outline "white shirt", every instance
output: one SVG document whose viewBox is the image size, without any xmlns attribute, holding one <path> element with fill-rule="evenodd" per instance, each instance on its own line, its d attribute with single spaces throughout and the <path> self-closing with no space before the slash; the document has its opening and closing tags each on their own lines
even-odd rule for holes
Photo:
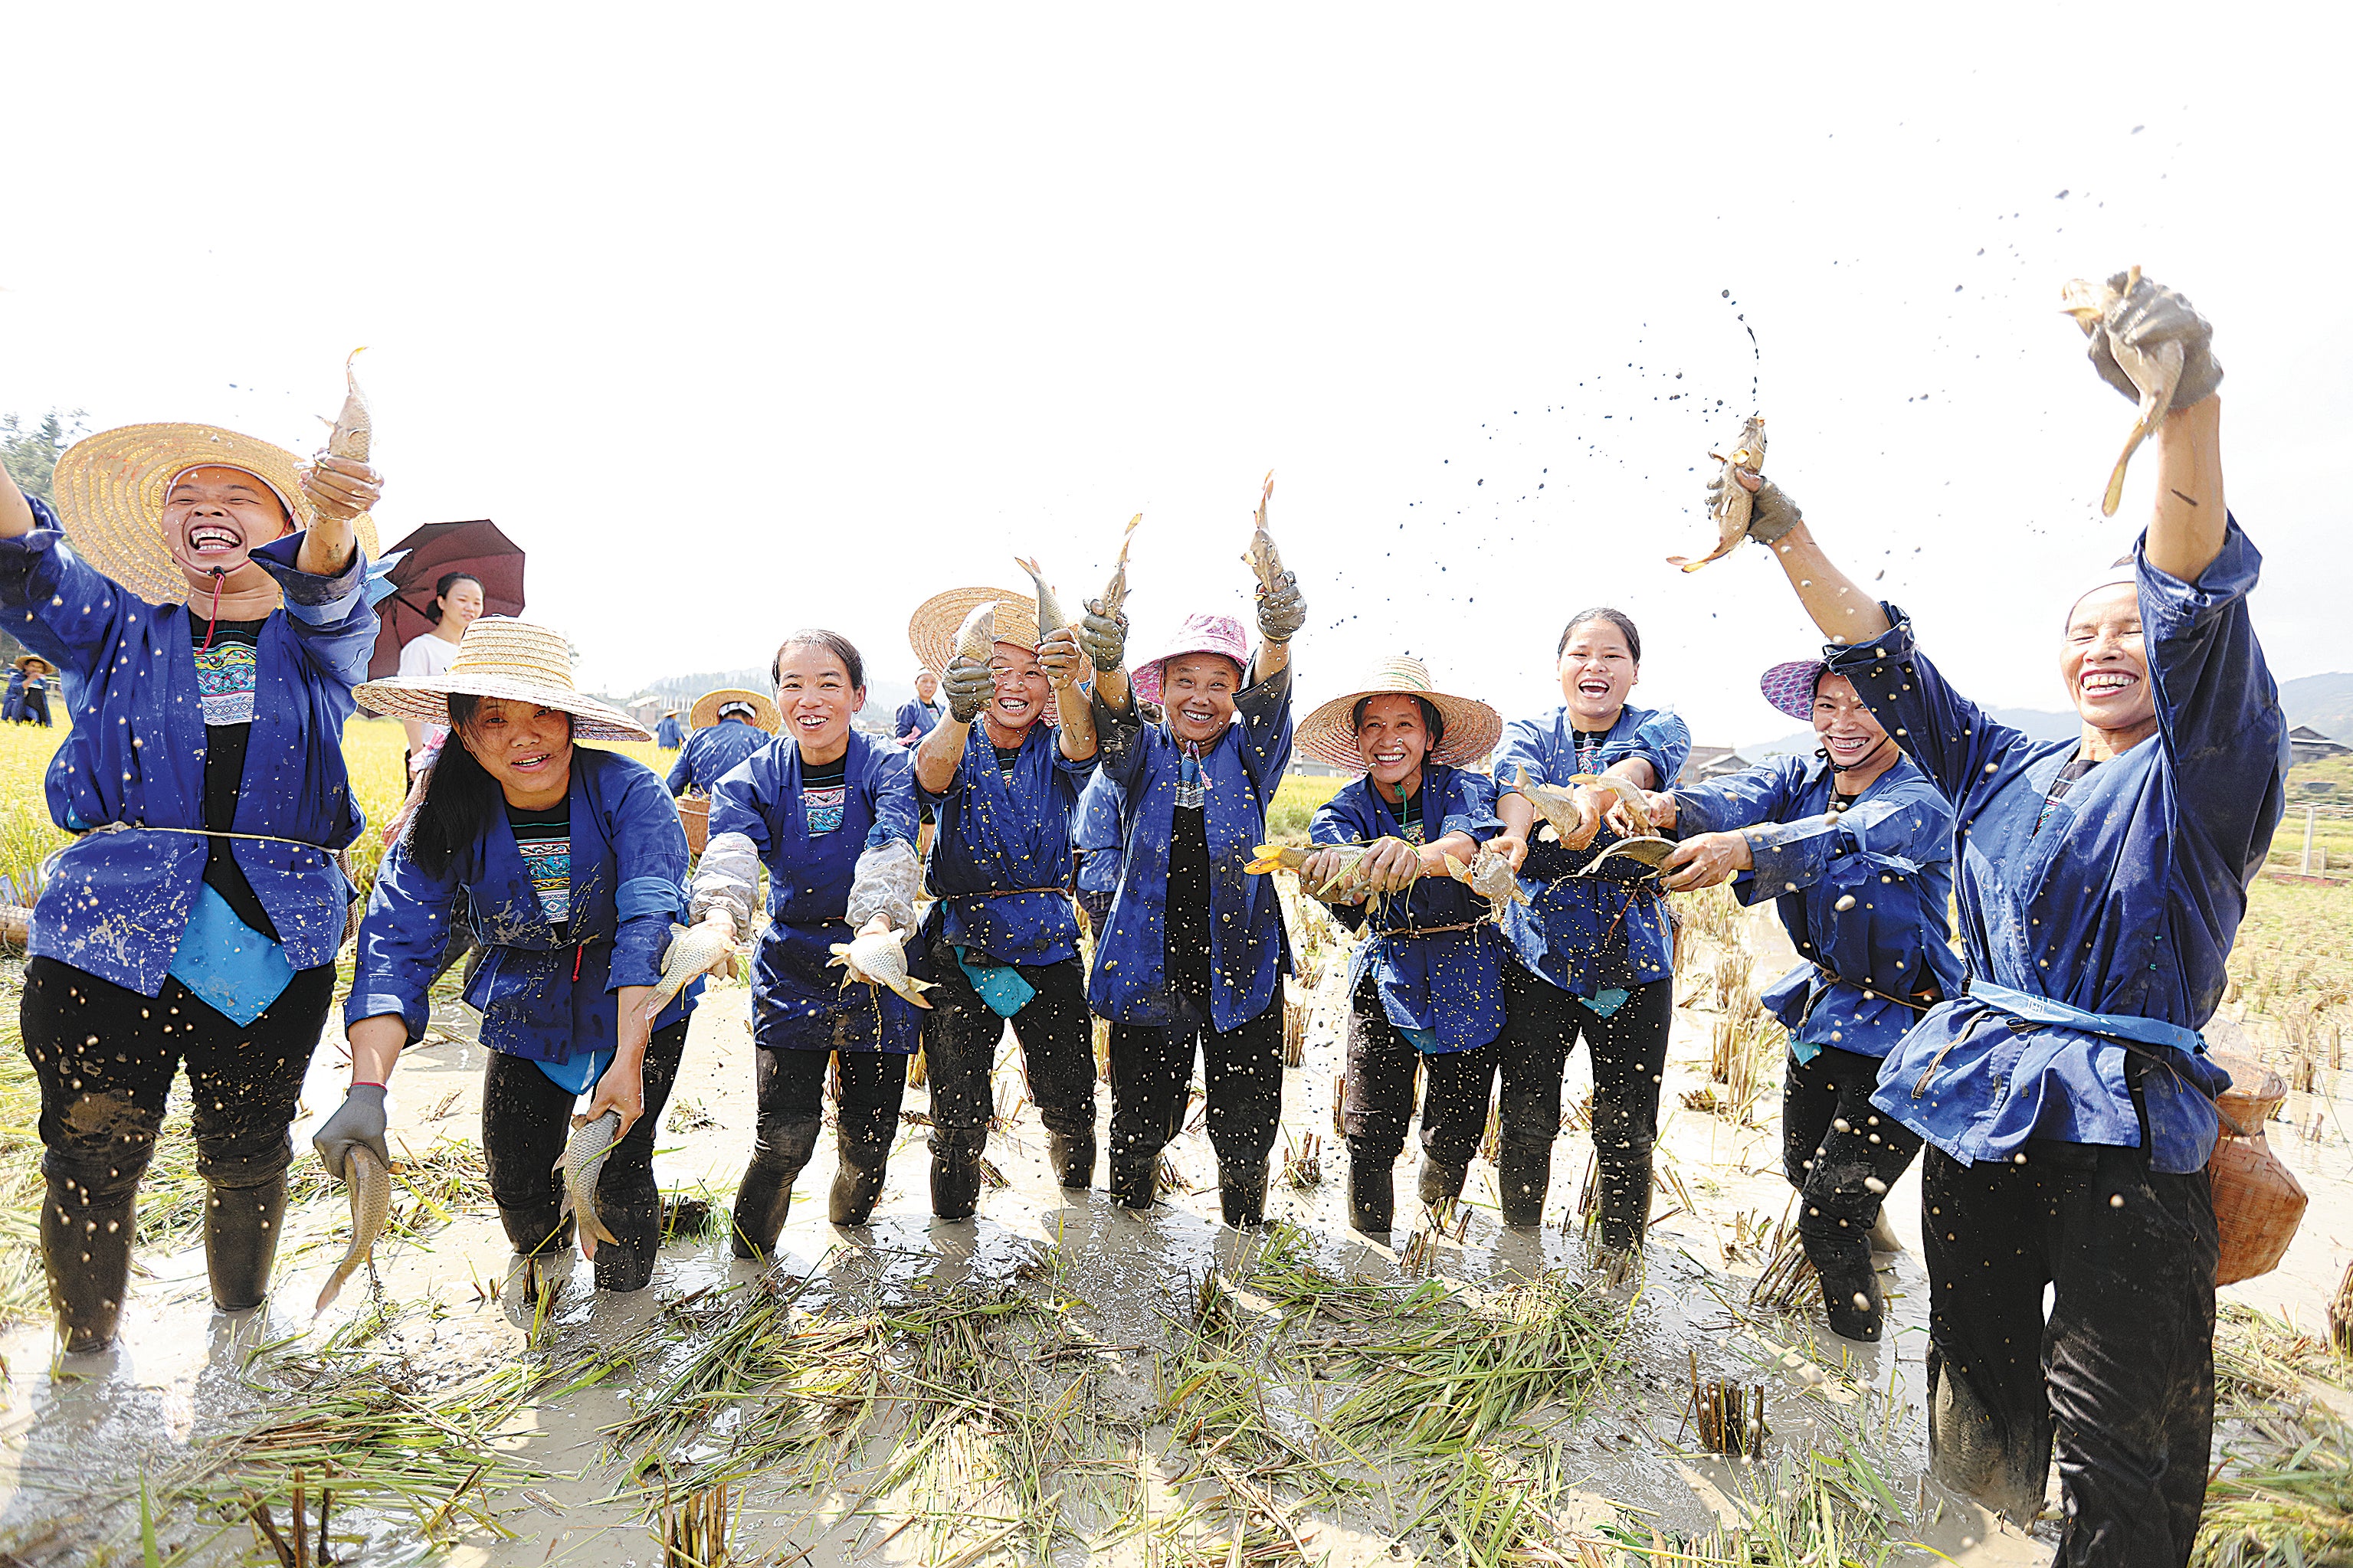
<svg viewBox="0 0 2353 1568">
<path fill-rule="evenodd" d="M 430 676 L 443 673 L 455 659 L 459 646 L 430 631 L 409 641 L 402 648 L 397 673 L 401 676 Z M 437 747 L 448 732 L 448 727 L 427 723 L 425 727 L 425 742 L 421 750 L 429 751 Z"/>
</svg>

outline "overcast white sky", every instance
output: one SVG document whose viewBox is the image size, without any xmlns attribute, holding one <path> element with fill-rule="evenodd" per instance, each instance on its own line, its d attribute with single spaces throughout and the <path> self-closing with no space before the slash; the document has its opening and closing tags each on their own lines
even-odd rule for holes
<svg viewBox="0 0 2353 1568">
<path fill-rule="evenodd" d="M 1312 602 L 1298 665 L 1311 700 L 1399 647 L 1513 716 L 1555 701 L 1550 655 L 1566 613 L 1601 601 L 1635 614 L 1648 644 L 1639 699 L 1680 709 L 1703 741 L 1761 740 L 1791 728 L 1755 695 L 1758 668 L 1815 643 L 1773 564 L 1754 546 L 1689 578 L 1662 558 L 1704 552 L 1704 454 L 1761 405 L 1778 476 L 1838 555 L 1919 617 L 1928 647 L 1982 701 L 2061 707 L 2052 660 L 2067 585 L 2129 544 L 2154 464 L 2142 458 L 2116 521 L 2095 501 L 2133 414 L 2087 371 L 2059 285 L 2138 261 L 2217 321 L 2232 508 L 2267 554 L 2258 622 L 2280 678 L 2353 667 L 2344 477 L 2353 419 L 2342 66 L 2353 39 L 2347 9 L 1860 7 L 1795 24 L 1758 8 L 1647 7 L 1657 22 L 1512 7 L 47 7 L 7 22 L 13 201 L 0 247 L 0 410 L 86 406 L 93 424 L 205 419 L 310 450 L 353 344 L 375 407 L 386 539 L 423 521 L 490 515 L 531 551 L 532 614 L 573 636 L 597 686 L 761 662 L 791 627 L 833 626 L 903 678 L 906 614 L 930 591 L 974 580 L 1020 586 L 1011 555 L 1037 552 L 1070 603 L 1099 589 L 1122 523 L 1141 510 L 1130 603 L 1142 651 L 1190 608 L 1245 609 L 1244 542 L 1261 473 L 1279 472 L 1272 524 Z"/>
</svg>

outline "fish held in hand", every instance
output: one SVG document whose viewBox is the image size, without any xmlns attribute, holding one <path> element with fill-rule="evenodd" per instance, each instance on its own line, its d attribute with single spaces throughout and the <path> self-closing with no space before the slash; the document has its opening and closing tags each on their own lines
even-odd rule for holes
<svg viewBox="0 0 2353 1568">
<path fill-rule="evenodd" d="M 560 1163 L 566 1201 L 574 1215 L 584 1255 L 593 1260 L 596 1243 L 618 1243 L 618 1239 L 602 1221 L 596 1200 L 596 1187 L 603 1165 L 618 1139 L 620 1118 L 618 1110 L 609 1110 L 574 1130 Z"/>
<path fill-rule="evenodd" d="M 1144 514 L 1138 513 L 1134 516 L 1124 529 L 1113 570 L 1093 612 L 1106 618 L 1115 619 L 1120 616 L 1127 592 L 1127 564 L 1134 534 L 1142 521 Z"/>
<path fill-rule="evenodd" d="M 2163 340 L 2144 350 L 2110 334 L 2107 346 L 2116 363 L 2141 392 L 2140 413 L 2115 465 L 2102 499 L 2101 514 L 2112 517 L 2117 510 L 2127 466 L 2140 445 L 2154 433 L 2170 409 L 2184 371 L 2185 351 L 2179 340 Z M 2077 278 L 2063 286 L 2063 312 L 2073 317 L 2088 337 L 2102 331 L 2111 310 L 2132 292 L 2140 281 L 2141 270 L 2136 264 L 2124 276 L 2124 287 Z"/>
<path fill-rule="evenodd" d="M 706 973 L 723 957 L 732 959 L 735 950 L 733 918 L 724 910 L 713 909 L 692 929 L 672 922 L 671 939 L 663 957 L 659 981 L 641 1006 L 643 1016 L 654 1018 L 697 976 Z"/>
<path fill-rule="evenodd" d="M 995 621 L 996 601 L 992 600 L 975 606 L 959 626 L 955 639 L 955 652 L 959 657 L 970 658 L 983 665 L 989 663 L 996 637 Z"/>
<path fill-rule="evenodd" d="M 391 1180 L 387 1169 L 366 1144 L 354 1144 L 346 1153 L 343 1177 L 350 1199 L 353 1233 L 344 1255 L 321 1289 L 313 1311 L 322 1311 L 335 1300 L 346 1281 L 370 1258 L 373 1247 L 387 1224 L 391 1196 Z"/>
<path fill-rule="evenodd" d="M 1738 479 L 1743 472 L 1754 479 L 1761 471 L 1766 454 L 1765 421 L 1760 415 L 1746 420 L 1740 437 L 1729 456 L 1709 453 L 1723 465 L 1710 516 L 1719 532 L 1718 543 L 1711 552 L 1696 561 L 1682 556 L 1669 556 L 1668 562 L 1688 574 L 1729 553 L 1746 536 L 1753 508 L 1753 494 Z"/>
<path fill-rule="evenodd" d="M 364 352 L 364 346 L 353 349 L 346 363 L 347 395 L 339 415 L 331 430 L 326 448 L 330 456 L 365 463 L 368 459 L 372 443 L 372 416 L 366 398 L 357 384 L 351 366 L 358 353 Z"/>
<path fill-rule="evenodd" d="M 1542 841 L 1570 844 L 1573 838 L 1582 843 L 1581 835 L 1589 837 L 1571 791 L 1556 786 L 1534 783 L 1524 767 L 1519 768 L 1511 789 L 1528 800 L 1546 825 L 1537 835 Z"/>
<path fill-rule="evenodd" d="M 1652 836 L 1653 829 L 1641 790 L 1630 781 L 1613 774 L 1581 774 L 1572 776 L 1572 784 L 1609 789 L 1618 796 L 1630 823 L 1635 826 L 1640 836 Z"/>
<path fill-rule="evenodd" d="M 1500 921 L 1512 903 L 1525 905 L 1531 902 L 1521 888 L 1506 856 L 1484 846 L 1468 865 L 1451 853 L 1444 858 L 1448 874 L 1487 900 L 1493 917 Z"/>
<path fill-rule="evenodd" d="M 1267 508 L 1275 478 L 1271 470 L 1266 476 L 1261 501 L 1254 515 L 1254 529 L 1244 561 L 1250 566 L 1263 592 L 1273 593 L 1282 588 L 1286 574 L 1281 556 L 1267 526 Z"/>
<path fill-rule="evenodd" d="M 910 932 L 892 929 L 882 916 L 877 915 L 860 930 L 851 942 L 830 944 L 828 966 L 844 966 L 843 988 L 856 981 L 887 988 L 915 1006 L 929 1009 L 933 1006 L 922 994 L 923 991 L 935 987 L 935 983 L 912 978 L 908 972 L 903 947 Z"/>
<path fill-rule="evenodd" d="M 1610 845 L 1594 857 L 1586 866 L 1568 873 L 1569 878 L 1595 876 L 1613 860 L 1630 860 L 1646 868 L 1654 876 L 1676 847 L 1673 841 L 1654 835 L 1624 838 Z"/>
<path fill-rule="evenodd" d="M 1031 578 L 1036 593 L 1036 628 L 1039 646 L 1055 631 L 1069 627 L 1072 624 L 1045 578 L 1036 560 L 1016 557 L 1016 562 Z"/>
</svg>

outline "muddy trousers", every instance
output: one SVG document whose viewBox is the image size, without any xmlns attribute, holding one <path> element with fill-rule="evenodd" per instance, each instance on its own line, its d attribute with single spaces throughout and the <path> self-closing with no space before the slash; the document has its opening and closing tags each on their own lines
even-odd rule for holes
<svg viewBox="0 0 2353 1568">
<path fill-rule="evenodd" d="M 519 1256 L 534 1257 L 561 1252 L 573 1239 L 573 1217 L 565 1211 L 560 1163 L 572 1133 L 571 1118 L 586 1101 L 552 1080 L 531 1060 L 492 1050 L 485 1071 L 481 1126 L 489 1183 L 506 1234 Z M 596 1289 L 620 1293 L 637 1291 L 649 1283 L 660 1242 L 660 1202 L 652 1170 L 653 1152 L 683 1052 L 689 1022 L 683 1020 L 654 1033 L 647 1046 L 642 1072 L 643 1113 L 607 1157 L 596 1182 L 597 1214 L 617 1243 L 599 1244 L 593 1261 Z"/>
<path fill-rule="evenodd" d="M 1387 1015 L 1369 973 L 1358 984 L 1346 1026 L 1346 1082 L 1341 1119 L 1349 1151 L 1352 1223 L 1370 1235 L 1388 1230 L 1393 1215 L 1392 1166 L 1402 1151 L 1414 1110 L 1417 1067 L 1422 1079 L 1420 1142 L 1425 1156 L 1424 1202 L 1459 1197 L 1467 1166 L 1484 1131 L 1500 1051 L 1496 1044 L 1425 1055 L 1402 1035 Z"/>
<path fill-rule="evenodd" d="M 1932 1471 L 2022 1522 L 2039 1508 L 2055 1441 L 2065 1516 L 2060 1563 L 2176 1565 L 2189 1562 L 2206 1484 L 2214 1398 L 2212 1348 L 2218 1242 L 2207 1173 L 2152 1173 L 2141 1150 L 2031 1141 L 2023 1163 L 1963 1164 L 1931 1147 L 1923 1163 L 1925 1256 L 1932 1286 L 1928 1394 Z M 2042 1317 L 2045 1284 L 2054 1287 L 2051 1319 Z"/>
<path fill-rule="evenodd" d="M 27 963 L 19 1018 L 25 1047 L 41 1088 L 40 1132 L 47 1189 L 40 1229 L 53 1305 L 69 1351 L 95 1351 L 111 1342 L 127 1285 L 138 1183 L 151 1161 L 174 1073 L 185 1063 L 197 1169 L 210 1189 L 204 1231 L 216 1304 L 230 1311 L 256 1306 L 266 1293 L 285 1202 L 285 1174 L 293 1156 L 288 1131 L 332 998 L 335 972 L 330 963 L 298 972 L 269 1009 L 248 1026 L 237 1026 L 170 977 L 152 999 L 46 956 Z"/>
<path fill-rule="evenodd" d="M 1672 1005 L 1672 981 L 1662 980 L 1637 987 L 1607 1016 L 1515 963 L 1503 965 L 1505 1025 L 1501 1037 L 1500 1174 L 1505 1223 L 1538 1224 L 1550 1174 L 1550 1147 L 1560 1128 L 1562 1087 L 1568 1056 L 1580 1037 L 1588 1043 L 1595 1082 L 1591 1131 L 1598 1173 L 1597 1211 L 1602 1246 L 1621 1252 L 1641 1246 L 1649 1213 L 1653 1147 Z"/>
<path fill-rule="evenodd" d="M 1182 1021 L 1169 1027 L 1113 1023 L 1108 1049 L 1113 1103 L 1109 1150 L 1114 1197 L 1134 1207 L 1149 1206 L 1153 1190 L 1150 1177 L 1163 1148 L 1182 1131 L 1198 1047 L 1207 1091 L 1207 1132 L 1217 1157 L 1229 1219 L 1253 1225 L 1262 1216 L 1267 1167 L 1280 1118 L 1282 1083 L 1282 1040 L 1284 1002 L 1280 989 L 1261 1013 L 1221 1032 L 1183 991 L 1169 992 Z"/>
<path fill-rule="evenodd" d="M 739 1188 L 733 1218 L 735 1256 L 748 1258 L 769 1256 L 787 1215 L 793 1184 L 812 1156 L 822 1125 L 828 1066 L 839 1060 L 838 1130 L 839 1166 L 828 1213 L 836 1224 L 864 1224 L 880 1194 L 889 1156 L 896 1136 L 910 1057 L 897 1052 L 757 1047 L 755 1077 L 758 1124 L 752 1156 Z"/>
<path fill-rule="evenodd" d="M 1909 1166 L 1921 1146 L 1920 1137 L 1871 1104 L 1881 1060 L 1826 1047 L 1803 1064 L 1792 1054 L 1786 1062 L 1783 1104 L 1784 1163 L 1786 1179 L 1801 1193 L 1797 1226 L 1805 1251 L 1818 1272 L 1831 1328 L 1842 1336 L 1870 1342 L 1879 1338 L 1883 1304 L 1871 1255 L 1870 1237 L 1885 1194 Z"/>
<path fill-rule="evenodd" d="M 940 983 L 926 997 L 933 1005 L 923 1036 L 934 1129 L 929 1144 L 934 1159 L 935 1212 L 945 1217 L 968 1216 L 977 1194 L 978 1164 L 995 1110 L 991 1079 L 1007 1021 L 979 997 L 948 944 L 941 940 L 931 951 Z M 1021 1050 L 1029 1092 L 1057 1156 L 1053 1162 L 1062 1186 L 1089 1186 L 1095 1157 L 1096 1079 L 1084 968 L 1076 958 L 1050 965 L 1014 967 L 1037 994 L 1009 1019 Z"/>
</svg>

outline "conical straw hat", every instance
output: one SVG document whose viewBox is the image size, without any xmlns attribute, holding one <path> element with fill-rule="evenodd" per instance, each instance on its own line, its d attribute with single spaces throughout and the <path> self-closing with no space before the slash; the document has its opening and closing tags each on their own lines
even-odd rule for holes
<svg viewBox="0 0 2353 1568">
<path fill-rule="evenodd" d="M 693 730 L 710 727 L 721 721 L 721 708 L 731 703 L 742 703 L 753 709 L 753 724 L 772 734 L 779 733 L 781 727 L 781 718 L 775 701 L 765 694 L 746 689 L 717 689 L 704 694 L 692 705 L 689 727 Z"/>
<path fill-rule="evenodd" d="M 188 594 L 185 574 L 174 558 L 163 524 L 165 494 L 173 481 L 191 468 L 216 465 L 251 472 L 269 486 L 286 506 L 296 531 L 308 529 L 315 521 L 314 510 L 300 481 L 305 465 L 290 451 L 237 432 L 195 424 L 148 424 L 118 427 L 88 437 L 60 454 L 53 476 L 53 494 L 61 526 L 77 549 L 101 574 L 153 605 L 180 604 Z M 370 514 L 352 520 L 361 551 L 372 560 L 379 553 L 378 537 Z"/>
<path fill-rule="evenodd" d="M 1381 661 L 1368 673 L 1359 689 L 1320 704 L 1297 728 L 1294 749 L 1335 767 L 1360 773 L 1367 771 L 1356 738 L 1355 708 L 1358 702 L 1378 694 L 1418 697 L 1438 709 L 1445 727 L 1442 741 L 1430 751 L 1430 761 L 1457 767 L 1480 761 L 1492 752 L 1501 738 L 1504 724 L 1497 710 L 1482 701 L 1439 692 L 1426 666 L 1419 659 L 1400 655 Z"/>
<path fill-rule="evenodd" d="M 944 674 L 955 653 L 955 637 L 966 616 L 980 604 L 996 601 L 995 639 L 1028 647 L 1038 645 L 1035 599 L 1001 589 L 974 586 L 947 590 L 926 600 L 914 611 L 909 625 L 910 646 L 923 665 L 937 674 Z"/>
<path fill-rule="evenodd" d="M 524 701 L 559 709 L 574 715 L 573 737 L 576 740 L 649 742 L 653 737 L 626 714 L 578 691 L 574 684 L 569 650 L 562 635 L 550 628 L 504 616 L 483 616 L 467 627 L 451 664 L 438 675 L 397 677 L 367 683 L 353 690 L 358 704 L 388 716 L 448 727 L 448 697 L 457 694 Z"/>
</svg>

